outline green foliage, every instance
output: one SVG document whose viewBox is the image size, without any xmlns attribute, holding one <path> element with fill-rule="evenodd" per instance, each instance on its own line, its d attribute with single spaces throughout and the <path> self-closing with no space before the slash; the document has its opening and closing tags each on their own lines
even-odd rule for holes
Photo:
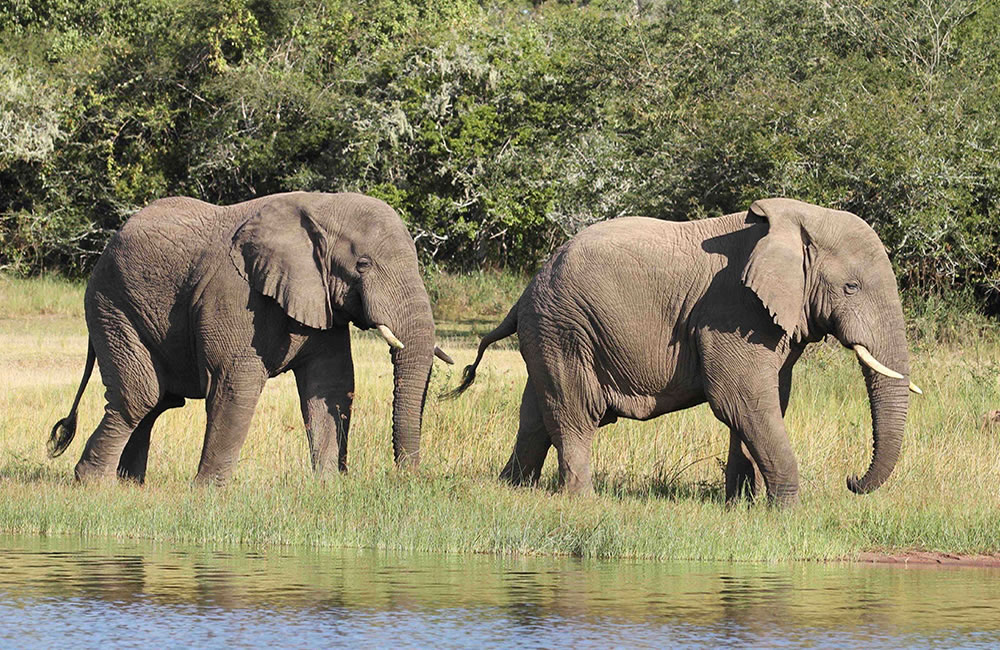
<svg viewBox="0 0 1000 650">
<path fill-rule="evenodd" d="M 873 225 L 890 249 L 903 287 L 920 296 L 947 295 L 962 286 L 972 291 L 979 306 L 1000 304 L 1000 170 L 995 163 L 1000 131 L 1000 57 L 996 46 L 999 6 L 970 0 L 651 1 L 615 0 L 482 3 L 471 0 L 225 0 L 208 6 L 191 0 L 16 0 L 0 6 L 0 266 L 26 272 L 47 268 L 84 272 L 107 237 L 131 212 L 159 196 L 180 193 L 222 203 L 285 190 L 362 191 L 387 199 L 404 216 L 425 259 L 455 270 L 503 266 L 529 270 L 558 243 L 589 223 L 630 213 L 683 220 L 741 210 L 761 196 L 784 195 L 855 211 Z"/>
</svg>

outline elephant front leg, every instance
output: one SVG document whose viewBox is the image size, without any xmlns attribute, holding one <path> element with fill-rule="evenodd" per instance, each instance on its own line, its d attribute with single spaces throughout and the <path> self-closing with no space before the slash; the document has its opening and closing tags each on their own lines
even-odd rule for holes
<svg viewBox="0 0 1000 650">
<path fill-rule="evenodd" d="M 354 390 L 353 367 L 348 340 L 341 353 L 314 359 L 294 371 L 299 395 L 302 414 L 309 443 L 311 463 L 316 475 L 330 474 L 335 468 L 347 472 L 347 445 Z M 348 336 L 345 327 L 344 337 Z"/>
<path fill-rule="evenodd" d="M 769 501 L 778 506 L 794 505 L 798 501 L 799 479 L 797 462 L 786 433 L 776 392 L 773 407 L 766 407 L 761 403 L 764 398 L 758 397 L 746 399 L 745 403 L 751 405 L 757 402 L 758 408 L 736 414 L 737 428 L 744 433 L 746 446 L 752 459 L 756 463 L 765 484 Z"/>
<path fill-rule="evenodd" d="M 263 366 L 255 360 L 212 374 L 208 394 L 206 398 L 207 424 L 204 445 L 195 482 L 201 484 L 213 483 L 222 485 L 229 478 L 236 466 L 241 448 L 246 438 L 255 408 L 260 396 L 266 376 Z"/>
<path fill-rule="evenodd" d="M 733 469 L 727 468 L 727 500 L 734 498 L 749 477 L 754 463 L 759 470 L 770 502 L 777 505 L 792 505 L 798 501 L 799 478 L 797 462 L 786 433 L 782 416 L 777 377 L 769 380 L 765 377 L 741 377 L 737 383 L 713 382 L 709 387 L 708 400 L 716 416 L 732 430 L 740 432 L 741 444 L 737 447 L 731 438 L 729 459 Z"/>
<path fill-rule="evenodd" d="M 592 479 L 591 462 L 593 435 L 597 428 L 595 424 L 590 430 L 562 430 L 557 438 L 556 445 L 559 463 L 559 473 L 561 488 L 570 494 L 589 494 L 594 491 Z"/>
<path fill-rule="evenodd" d="M 752 502 L 756 497 L 758 488 L 764 484 L 763 479 L 746 446 L 739 431 L 731 429 L 729 451 L 725 474 L 726 482 L 726 504 L 732 504 L 744 497 Z"/>
<path fill-rule="evenodd" d="M 551 444 L 551 440 L 538 407 L 537 396 L 529 378 L 525 387 L 520 408 L 520 421 L 514 449 L 506 465 L 500 475 L 500 479 L 515 485 L 534 485 L 538 482 L 544 462 Z"/>
</svg>

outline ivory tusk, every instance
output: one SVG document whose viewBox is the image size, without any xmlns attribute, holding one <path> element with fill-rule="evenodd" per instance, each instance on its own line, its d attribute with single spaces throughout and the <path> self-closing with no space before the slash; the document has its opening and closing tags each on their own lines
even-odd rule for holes
<svg viewBox="0 0 1000 650">
<path fill-rule="evenodd" d="M 916 385 L 911 381 L 909 384 L 909 390 L 914 393 L 919 395 L 923 395 L 923 391 Z"/>
<path fill-rule="evenodd" d="M 434 354 L 440 359 L 449 365 L 453 365 L 454 363 L 453 359 L 437 345 L 435 345 Z"/>
<path fill-rule="evenodd" d="M 377 325 L 377 329 L 381 335 L 392 348 L 398 349 L 402 349 L 406 346 L 396 337 L 388 326 L 381 324 Z"/>
<path fill-rule="evenodd" d="M 903 375 L 895 371 L 890 369 L 878 361 L 865 346 L 856 343 L 853 348 L 859 359 L 867 366 L 874 371 L 891 378 L 902 379 Z"/>
</svg>

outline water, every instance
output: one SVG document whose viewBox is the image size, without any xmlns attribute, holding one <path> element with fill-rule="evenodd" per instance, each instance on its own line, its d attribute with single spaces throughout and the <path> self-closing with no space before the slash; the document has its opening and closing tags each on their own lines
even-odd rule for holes
<svg viewBox="0 0 1000 650">
<path fill-rule="evenodd" d="M 1000 642 L 1000 570 L 857 565 L 791 564 L 776 565 L 589 561 L 565 558 L 499 558 L 483 556 L 405 555 L 367 551 L 210 549 L 159 544 L 0 536 L 0 647 L 101 645 L 230 647 L 234 646 L 501 647 L 718 646 L 817 647 L 996 647 Z"/>
</svg>

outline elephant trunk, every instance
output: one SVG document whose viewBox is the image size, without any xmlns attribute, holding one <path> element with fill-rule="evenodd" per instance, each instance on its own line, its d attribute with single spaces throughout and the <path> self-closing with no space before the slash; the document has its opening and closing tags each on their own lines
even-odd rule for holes
<svg viewBox="0 0 1000 650">
<path fill-rule="evenodd" d="M 422 285 L 409 290 L 399 307 L 398 327 L 394 332 L 404 347 L 393 346 L 391 351 L 394 373 L 392 432 L 394 458 L 397 466 L 418 466 L 420 458 L 420 443 L 422 418 L 435 348 L 434 326 L 429 299 Z"/>
<path fill-rule="evenodd" d="M 899 456 L 909 401 L 909 365 L 901 309 L 898 325 L 894 327 L 888 344 L 873 350 L 873 355 L 887 367 L 902 374 L 904 378 L 898 378 L 879 373 L 862 363 L 869 398 L 873 429 L 873 456 L 868 470 L 862 477 L 850 476 L 847 481 L 848 489 L 857 494 L 869 493 L 880 487 L 893 471 Z"/>
</svg>

